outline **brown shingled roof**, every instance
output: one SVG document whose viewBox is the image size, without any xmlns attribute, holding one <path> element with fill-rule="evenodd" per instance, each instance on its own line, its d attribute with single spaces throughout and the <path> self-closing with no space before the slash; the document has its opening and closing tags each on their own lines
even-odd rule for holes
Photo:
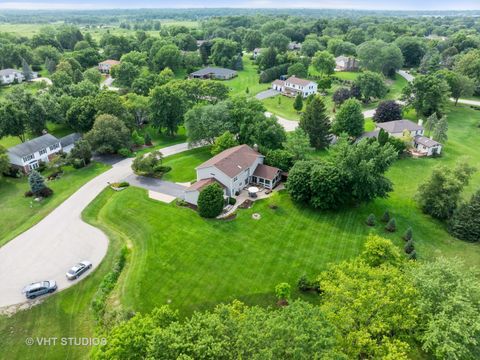
<svg viewBox="0 0 480 360">
<path fill-rule="evenodd" d="M 100 62 L 100 64 L 107 64 L 111 66 L 118 65 L 120 64 L 120 61 L 110 59 Z"/>
<path fill-rule="evenodd" d="M 272 180 L 277 176 L 280 171 L 278 168 L 262 164 L 259 164 L 255 170 L 253 174 L 253 176 L 259 177 L 265 179 Z"/>
<path fill-rule="evenodd" d="M 238 145 L 222 152 L 213 157 L 197 167 L 197 169 L 212 166 L 214 166 L 228 176 L 232 178 L 252 165 L 259 156 L 264 157 L 262 155 L 247 145 Z"/>
<path fill-rule="evenodd" d="M 298 78 L 295 76 L 291 76 L 285 81 L 288 83 L 289 83 L 301 86 L 306 86 L 312 82 L 312 81 L 304 79 Z"/>
</svg>

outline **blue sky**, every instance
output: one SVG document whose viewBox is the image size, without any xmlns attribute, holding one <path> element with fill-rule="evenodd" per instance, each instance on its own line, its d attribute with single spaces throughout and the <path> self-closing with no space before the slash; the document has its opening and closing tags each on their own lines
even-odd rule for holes
<svg viewBox="0 0 480 360">
<path fill-rule="evenodd" d="M 135 1 L 129 0 L 106 0 L 100 1 L 86 0 L 0 0 L 0 9 L 88 9 L 111 8 L 193 8 L 214 7 L 259 8 L 336 8 L 359 9 L 394 10 L 480 10 L 480 0 L 380 0 L 300 0 L 296 1 L 286 0 L 205 0 L 201 1 L 195 0 L 179 0 L 175 1 L 167 0 L 139 0 Z"/>
</svg>

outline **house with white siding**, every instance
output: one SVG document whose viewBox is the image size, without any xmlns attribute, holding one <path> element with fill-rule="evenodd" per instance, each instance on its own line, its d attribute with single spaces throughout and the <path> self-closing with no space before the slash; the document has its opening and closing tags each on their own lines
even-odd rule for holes
<svg viewBox="0 0 480 360">
<path fill-rule="evenodd" d="M 14 83 L 14 82 L 21 83 L 25 78 L 22 72 L 14 69 L 2 69 L 4 70 L 0 70 L 0 85 L 6 85 Z"/>
<path fill-rule="evenodd" d="M 208 160 L 196 168 L 197 176 L 197 181 L 185 190 L 185 199 L 189 204 L 197 205 L 198 198 L 201 191 L 207 186 L 214 183 L 218 183 L 224 190 L 225 197 L 236 197 L 248 184 L 256 184 L 264 187 L 268 189 L 272 189 L 281 181 L 281 170 L 264 164 L 264 156 L 247 145 L 239 145 L 226 150 Z"/>
<path fill-rule="evenodd" d="M 317 83 L 313 81 L 299 78 L 295 76 L 291 76 L 285 80 L 276 80 L 272 82 L 271 87 L 272 89 L 282 93 L 282 94 L 287 96 L 294 97 L 300 92 L 302 96 L 304 98 L 317 93 L 318 87 Z"/>
</svg>

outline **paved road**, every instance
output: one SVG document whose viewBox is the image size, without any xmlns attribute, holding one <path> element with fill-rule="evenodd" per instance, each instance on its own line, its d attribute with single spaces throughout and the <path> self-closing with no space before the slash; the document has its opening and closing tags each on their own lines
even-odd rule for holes
<svg viewBox="0 0 480 360">
<path fill-rule="evenodd" d="M 480 101 L 472 100 L 463 99 L 459 99 L 458 102 L 458 103 L 463 104 L 476 106 L 480 106 Z M 452 98 L 450 100 L 454 102 L 456 100 Z"/>
<path fill-rule="evenodd" d="M 117 163 L 109 170 L 93 179 L 86 184 L 37 224 L 8 243 L 0 248 L 0 308 L 26 302 L 21 290 L 24 286 L 32 282 L 51 279 L 58 281 L 59 292 L 75 283 L 66 280 L 65 273 L 70 267 L 80 260 L 87 259 L 91 261 L 94 267 L 98 266 L 105 255 L 108 247 L 108 239 L 105 234 L 98 229 L 85 223 L 81 219 L 81 213 L 94 198 L 106 187 L 108 182 L 114 182 L 125 178 L 132 174 L 131 165 L 132 159 L 126 159 Z M 172 155 L 188 150 L 188 144 L 183 143 L 160 149 L 164 156 Z"/>
<path fill-rule="evenodd" d="M 397 73 L 398 74 L 403 77 L 403 78 L 409 82 L 412 82 L 414 80 L 414 76 L 412 75 L 408 72 L 404 70 L 398 70 Z"/>
</svg>

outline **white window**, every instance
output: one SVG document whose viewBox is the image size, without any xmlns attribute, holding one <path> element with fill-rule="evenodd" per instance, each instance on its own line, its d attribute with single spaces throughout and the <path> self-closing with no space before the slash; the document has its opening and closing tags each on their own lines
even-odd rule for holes
<svg viewBox="0 0 480 360">
<path fill-rule="evenodd" d="M 41 155 L 46 154 L 47 153 L 47 149 L 46 148 L 39 151 L 40 156 Z"/>
<path fill-rule="evenodd" d="M 34 154 L 29 154 L 31 155 L 28 155 L 24 157 L 23 156 L 23 161 L 26 162 L 30 160 L 34 159 Z"/>
<path fill-rule="evenodd" d="M 56 143 L 49 147 L 50 150 L 52 151 L 60 147 L 59 143 Z"/>
</svg>

